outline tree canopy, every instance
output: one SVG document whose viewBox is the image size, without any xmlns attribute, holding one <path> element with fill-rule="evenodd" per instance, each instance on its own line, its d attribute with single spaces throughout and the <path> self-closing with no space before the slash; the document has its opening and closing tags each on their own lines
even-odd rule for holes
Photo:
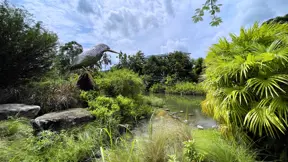
<svg viewBox="0 0 288 162">
<path fill-rule="evenodd" d="M 44 75 L 50 69 L 56 54 L 56 47 L 58 38 L 57 35 L 45 29 L 40 22 L 35 22 L 31 19 L 31 15 L 23 9 L 17 8 L 11 6 L 7 3 L 1 3 L 0 6 L 0 58 L 1 56 L 0 63 L 0 86 L 4 87 L 21 84 L 32 78 L 38 78 Z"/>
</svg>

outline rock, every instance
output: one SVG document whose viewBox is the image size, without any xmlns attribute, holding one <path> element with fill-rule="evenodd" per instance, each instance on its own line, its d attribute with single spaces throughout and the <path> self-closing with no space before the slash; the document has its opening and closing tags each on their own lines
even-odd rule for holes
<svg viewBox="0 0 288 162">
<path fill-rule="evenodd" d="M 197 128 L 203 130 L 205 128 L 201 126 L 202 125 L 197 125 Z"/>
<path fill-rule="evenodd" d="M 165 109 L 165 111 L 170 111 L 170 109 Z"/>
<path fill-rule="evenodd" d="M 180 113 L 184 113 L 183 109 L 182 111 L 181 109 Z"/>
<path fill-rule="evenodd" d="M 30 118 L 30 119 L 36 117 L 36 116 L 40 110 L 40 106 L 34 105 L 16 104 L 1 104 L 0 107 L 0 120 L 3 120 L 8 119 L 9 116 L 23 117 Z"/>
<path fill-rule="evenodd" d="M 187 123 L 188 123 L 188 120 L 185 120 L 182 122 Z"/>
<path fill-rule="evenodd" d="M 82 124 L 87 123 L 94 120 L 95 118 L 96 117 L 92 116 L 90 112 L 82 108 L 73 108 L 75 109 L 64 110 L 66 111 L 54 112 L 50 113 L 40 116 L 33 120 L 31 120 L 31 122 L 35 131 L 37 132 L 43 130 L 54 130 L 56 131 L 74 126 Z"/>
<path fill-rule="evenodd" d="M 190 113 L 189 112 L 188 116 L 194 116 L 194 114 Z"/>
<path fill-rule="evenodd" d="M 218 129 L 218 125 L 213 125 L 212 128 L 214 129 Z"/>
</svg>

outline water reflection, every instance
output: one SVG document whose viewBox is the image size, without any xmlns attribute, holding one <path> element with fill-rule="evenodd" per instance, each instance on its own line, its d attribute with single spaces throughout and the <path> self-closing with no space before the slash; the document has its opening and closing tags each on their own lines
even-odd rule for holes
<svg viewBox="0 0 288 162">
<path fill-rule="evenodd" d="M 155 94 L 150 94 L 150 95 L 158 97 L 164 99 L 165 103 L 165 109 L 169 110 L 169 113 L 176 118 L 180 119 L 180 120 L 188 122 L 188 124 L 194 127 L 198 126 L 199 125 L 205 128 L 208 128 L 216 125 L 216 123 L 214 120 L 207 116 L 202 113 L 200 104 L 203 99 L 204 101 L 205 97 L 203 96 L 185 96 L 175 95 Z"/>
</svg>

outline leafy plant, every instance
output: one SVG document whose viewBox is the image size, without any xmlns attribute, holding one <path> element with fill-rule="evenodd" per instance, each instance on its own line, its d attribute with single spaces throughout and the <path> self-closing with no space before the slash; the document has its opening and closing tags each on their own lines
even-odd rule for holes
<svg viewBox="0 0 288 162">
<path fill-rule="evenodd" d="M 220 162 L 254 162 L 255 160 L 255 153 L 250 151 L 247 147 L 240 145 L 238 145 L 230 141 L 228 141 L 222 138 L 220 133 L 218 131 L 212 130 L 193 130 L 192 133 L 193 140 L 190 140 L 183 143 L 185 143 L 185 147 L 184 152 L 190 161 L 205 162 L 211 162 L 209 161 Z"/>
<path fill-rule="evenodd" d="M 149 91 L 153 93 L 164 93 L 165 91 L 165 86 L 160 83 L 155 83 L 157 84 L 153 84 L 152 87 L 150 87 Z"/>
<path fill-rule="evenodd" d="M 143 82 L 139 76 L 135 73 L 129 70 L 125 69 L 121 69 L 121 70 L 110 71 L 106 73 L 103 73 L 95 79 L 95 81 L 99 88 L 102 93 L 108 96 L 115 97 L 119 95 L 121 95 L 125 97 L 129 97 L 133 98 L 142 93 L 144 87 Z"/>
<path fill-rule="evenodd" d="M 1 35 L 0 42 L 0 88 L 6 88 L 9 86 L 16 86 L 21 85 L 26 83 L 30 80 L 38 79 L 51 69 L 52 64 L 55 57 L 56 51 L 56 47 L 58 38 L 56 34 L 48 31 L 44 28 L 40 22 L 35 23 L 32 19 L 30 14 L 23 9 L 14 7 L 10 5 L 6 2 L 0 4 L 0 27 L 1 25 L 0 34 Z"/>
<path fill-rule="evenodd" d="M 245 132 L 251 132 L 250 137 L 257 139 L 263 137 L 275 138 L 280 137 L 284 139 L 287 134 L 287 103 L 288 77 L 287 73 L 288 49 L 288 43 L 287 38 L 288 28 L 288 24 L 264 24 L 260 26 L 256 22 L 254 26 L 248 29 L 241 28 L 239 36 L 230 33 L 231 42 L 224 38 L 220 39 L 219 42 L 211 47 L 205 61 L 207 67 L 205 77 L 204 86 L 207 93 L 206 98 L 202 103 L 202 108 L 205 113 L 209 114 L 222 123 L 226 125 L 230 132 L 237 134 L 235 130 L 241 130 Z M 286 147 L 283 143 L 277 146 L 280 150 Z"/>
<path fill-rule="evenodd" d="M 209 11 L 212 18 L 212 21 L 210 23 L 211 26 L 218 26 L 221 22 L 222 24 L 222 19 L 215 14 L 220 12 L 220 6 L 221 8 L 222 4 L 217 4 L 217 0 L 206 0 L 206 1 L 202 6 L 202 8 L 198 8 L 195 10 L 195 14 L 192 18 L 195 23 L 200 22 L 198 21 L 203 21 L 203 18 L 205 11 Z"/>
</svg>

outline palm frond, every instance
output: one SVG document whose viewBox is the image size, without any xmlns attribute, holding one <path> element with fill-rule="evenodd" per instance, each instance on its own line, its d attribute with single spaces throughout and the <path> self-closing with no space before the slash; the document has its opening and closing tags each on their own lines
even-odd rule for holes
<svg viewBox="0 0 288 162">
<path fill-rule="evenodd" d="M 256 95 L 260 95 L 260 97 L 264 96 L 264 94 L 266 98 L 273 96 L 271 97 L 279 96 L 279 89 L 282 93 L 286 93 L 279 85 L 278 83 L 283 83 L 287 85 L 288 83 L 288 79 L 287 75 L 274 75 L 267 78 L 252 78 L 247 81 L 247 86 L 253 89 L 253 91 L 256 91 L 257 89 Z"/>
<path fill-rule="evenodd" d="M 275 114 L 269 107 L 261 107 L 257 106 L 257 107 L 248 112 L 244 120 L 244 125 L 248 127 L 248 129 L 254 133 L 255 134 L 259 134 L 257 135 L 262 136 L 264 132 L 267 134 L 268 134 L 273 137 L 275 137 L 277 136 L 279 131 L 284 134 L 286 129 L 284 124 Z"/>
</svg>

